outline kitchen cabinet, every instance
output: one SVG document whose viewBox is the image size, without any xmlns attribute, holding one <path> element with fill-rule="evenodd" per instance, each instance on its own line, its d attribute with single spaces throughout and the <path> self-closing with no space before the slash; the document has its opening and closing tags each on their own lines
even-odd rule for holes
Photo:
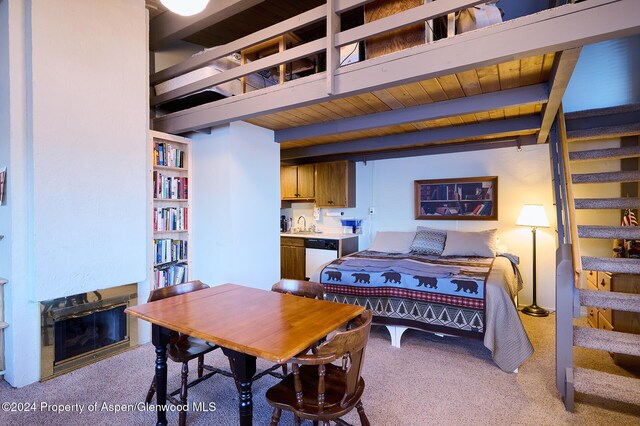
<svg viewBox="0 0 640 426">
<path fill-rule="evenodd" d="M 304 280 L 309 279 L 320 266 L 332 260 L 358 251 L 358 235 L 347 235 L 333 236 L 325 234 L 311 234 L 303 236 L 281 236 L 281 278 Z"/>
<path fill-rule="evenodd" d="M 315 195 L 315 164 L 306 164 L 308 165 L 288 166 L 281 166 L 281 200 L 313 200 Z"/>
<path fill-rule="evenodd" d="M 305 264 L 306 260 L 305 253 L 305 239 L 296 237 L 281 237 L 281 277 L 290 279 L 305 280 Z"/>
<path fill-rule="evenodd" d="M 340 208 L 355 207 L 355 163 L 346 161 L 336 161 L 338 162 L 317 163 L 315 169 L 315 189 L 316 207 L 323 208 Z"/>
</svg>

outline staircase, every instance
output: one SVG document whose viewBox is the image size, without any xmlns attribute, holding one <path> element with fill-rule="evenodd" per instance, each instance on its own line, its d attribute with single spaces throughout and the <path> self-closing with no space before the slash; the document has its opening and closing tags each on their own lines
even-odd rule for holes
<svg viewBox="0 0 640 426">
<path fill-rule="evenodd" d="M 637 210 L 640 206 L 640 198 L 573 198 L 574 186 L 616 182 L 640 182 L 640 170 L 625 171 L 582 173 L 571 173 L 572 164 L 614 159 L 640 158 L 640 146 L 605 149 L 586 149 L 568 152 L 567 134 L 561 110 L 556 123 L 556 132 L 551 135 L 550 147 L 553 158 L 553 170 L 558 220 L 559 246 L 557 254 L 556 285 L 557 298 L 556 339 L 557 387 L 562 395 L 567 411 L 574 411 L 574 391 L 633 404 L 640 404 L 640 380 L 573 366 L 573 347 L 577 346 L 630 355 L 640 356 L 640 335 L 573 325 L 573 318 L 579 317 L 582 306 L 640 313 L 640 294 L 588 290 L 580 288 L 580 276 L 585 270 L 638 275 L 638 285 L 640 289 L 640 259 L 580 256 L 580 242 L 587 238 L 612 240 L 619 239 L 640 239 L 640 226 L 604 226 L 597 223 L 577 224 L 575 210 L 594 210 L 613 209 L 619 211 L 629 208 Z M 572 140 L 572 146 L 577 147 L 581 140 L 594 139 L 586 133 Z"/>
</svg>

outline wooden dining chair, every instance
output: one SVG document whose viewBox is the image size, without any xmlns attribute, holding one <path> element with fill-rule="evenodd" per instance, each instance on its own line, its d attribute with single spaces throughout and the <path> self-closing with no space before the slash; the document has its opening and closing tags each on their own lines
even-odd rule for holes
<svg viewBox="0 0 640 426">
<path fill-rule="evenodd" d="M 340 331 L 323 343 L 311 354 L 301 354 L 291 359 L 293 371 L 280 382 L 266 391 L 266 400 L 274 409 L 270 425 L 278 426 L 282 410 L 292 411 L 299 425 L 299 418 L 312 420 L 316 424 L 321 421 L 323 425 L 328 426 L 330 420 L 342 425 L 348 424 L 340 419 L 355 407 L 358 412 L 361 424 L 365 426 L 370 425 L 362 404 L 361 399 L 366 384 L 361 376 L 365 351 L 370 331 L 372 315 L 371 311 L 366 311 L 349 323 L 346 331 Z M 341 366 L 331 364 L 337 360 L 341 360 Z"/>
<path fill-rule="evenodd" d="M 232 374 L 204 364 L 204 355 L 219 347 L 179 332 L 171 331 L 169 344 L 167 348 L 167 356 L 171 361 L 182 364 L 181 387 L 167 395 L 167 399 L 173 404 L 185 406 L 187 402 L 187 389 L 209 378 L 217 373 L 228 375 Z M 210 287 L 198 280 L 152 290 L 148 298 L 148 302 L 159 300 L 208 288 Z M 197 371 L 198 378 L 192 382 L 188 382 L 188 361 L 198 358 Z M 155 374 L 145 401 L 149 405 L 156 391 Z M 186 411 L 181 410 L 179 414 L 179 425 L 184 426 L 186 421 Z M 203 375 L 205 369 L 210 373 Z M 174 397 L 179 393 L 179 400 Z"/>
<path fill-rule="evenodd" d="M 313 298 L 323 300 L 325 296 L 323 285 L 319 283 L 301 280 L 283 279 L 272 286 L 271 291 L 309 298 Z"/>
</svg>

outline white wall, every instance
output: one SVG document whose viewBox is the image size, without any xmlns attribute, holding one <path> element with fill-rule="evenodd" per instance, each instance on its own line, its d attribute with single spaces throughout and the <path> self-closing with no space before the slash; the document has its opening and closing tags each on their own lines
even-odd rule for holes
<svg viewBox="0 0 640 426">
<path fill-rule="evenodd" d="M 337 209 L 345 212 L 345 216 L 364 218 L 363 233 L 358 240 L 360 249 L 367 248 L 378 230 L 415 230 L 417 226 L 462 230 L 479 230 L 497 228 L 501 245 L 506 245 L 509 252 L 520 256 L 521 262 L 520 268 L 525 281 L 524 288 L 519 297 L 519 304 L 530 304 L 532 300 L 531 286 L 532 276 L 532 242 L 530 229 L 514 225 L 524 203 L 544 204 L 551 227 L 538 229 L 537 238 L 537 268 L 538 304 L 551 309 L 555 308 L 555 251 L 556 247 L 555 212 L 553 204 L 548 145 L 524 146 L 520 153 L 515 147 L 473 152 L 384 160 L 357 163 L 357 209 Z M 443 221 L 414 219 L 414 180 L 463 177 L 489 176 L 498 175 L 499 199 L 499 221 Z M 311 218 L 313 208 L 311 204 L 298 205 L 294 203 L 292 209 L 282 209 L 283 214 L 297 218 L 301 213 Z M 339 219 L 324 216 L 324 211 L 317 227 L 329 232 L 339 230 Z M 370 206 L 374 206 L 375 214 L 370 216 L 368 212 Z"/>
<path fill-rule="evenodd" d="M 272 131 L 241 122 L 234 122 L 227 126 L 214 129 L 210 135 L 199 134 L 192 137 L 192 180 L 190 184 L 192 200 L 192 277 L 212 286 L 229 282 L 267 289 L 280 279 L 280 245 L 278 228 L 279 200 L 279 145 L 275 143 Z"/>
<path fill-rule="evenodd" d="M 0 245 L 3 254 L 10 253 L 0 262 L 0 275 L 10 279 L 7 288 L 7 380 L 16 387 L 39 380 L 39 301 L 102 288 L 146 280 L 147 218 L 146 130 L 148 125 L 147 108 L 147 37 L 146 14 L 143 1 L 115 0 L 104 2 L 87 2 L 83 0 L 51 0 L 45 1 L 3 0 L 2 5 L 2 26 L 9 33 L 8 44 L 3 39 L 2 62 L 8 59 L 8 77 L 6 63 L 1 71 L 3 88 L 8 86 L 8 95 L 1 98 L 3 120 L 2 161 L 8 163 L 10 194 L 1 214 L 10 232 Z"/>
<path fill-rule="evenodd" d="M 32 3 L 31 32 L 33 211 L 35 300 L 42 300 L 145 280 L 146 275 L 146 169 L 147 89 L 146 11 L 141 3 L 124 0 L 101 2 L 59 0 Z"/>
</svg>

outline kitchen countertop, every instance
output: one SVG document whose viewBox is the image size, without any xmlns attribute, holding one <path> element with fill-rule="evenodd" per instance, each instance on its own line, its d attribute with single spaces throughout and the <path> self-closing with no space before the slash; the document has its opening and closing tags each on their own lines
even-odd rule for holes
<svg viewBox="0 0 640 426">
<path fill-rule="evenodd" d="M 325 233 L 282 233 L 281 231 L 280 236 L 283 237 L 306 238 L 318 238 L 336 240 L 341 240 L 360 236 L 359 234 Z"/>
</svg>

